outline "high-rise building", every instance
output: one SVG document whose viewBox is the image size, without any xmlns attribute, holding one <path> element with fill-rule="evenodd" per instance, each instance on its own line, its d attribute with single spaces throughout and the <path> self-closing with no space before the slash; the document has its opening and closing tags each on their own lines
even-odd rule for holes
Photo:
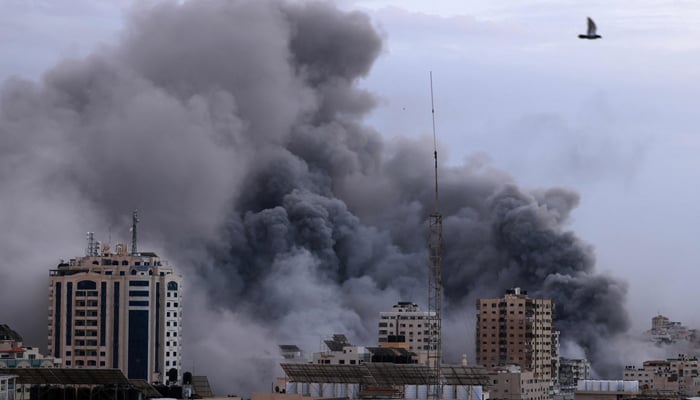
<svg viewBox="0 0 700 400">
<path fill-rule="evenodd" d="M 380 346 L 402 348 L 415 353 L 419 363 L 423 364 L 427 363 L 427 355 L 431 341 L 430 342 L 431 334 L 436 336 L 436 318 L 434 312 L 421 311 L 420 307 L 417 304 L 409 302 L 400 302 L 392 307 L 392 311 L 380 312 L 380 319 L 378 325 L 378 341 Z"/>
<path fill-rule="evenodd" d="M 63 368 L 120 368 L 129 379 L 144 379 L 150 382 L 165 382 L 173 368 L 181 377 L 182 279 L 167 263 L 151 252 L 136 252 L 136 246 L 132 244 L 132 251 L 128 253 L 126 244 L 118 244 L 112 253 L 108 244 L 100 245 L 89 233 L 87 255 L 62 262 L 50 272 L 49 301 L 49 352 L 52 356 L 63 360 Z"/>
<path fill-rule="evenodd" d="M 553 328 L 554 305 L 551 299 L 533 299 L 528 297 L 526 292 L 517 287 L 507 291 L 504 297 L 492 299 L 479 299 L 477 303 L 476 356 L 477 364 L 490 368 L 509 365 L 518 365 L 523 370 L 532 371 L 536 379 L 552 382 L 552 354 L 559 352 L 554 348 L 559 344 L 557 339 L 555 344 L 552 338 L 558 338 Z"/>
</svg>

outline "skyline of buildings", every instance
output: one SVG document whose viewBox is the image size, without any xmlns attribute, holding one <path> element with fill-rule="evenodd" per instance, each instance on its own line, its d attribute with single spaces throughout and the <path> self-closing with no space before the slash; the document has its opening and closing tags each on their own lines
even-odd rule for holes
<svg viewBox="0 0 700 400">
<path fill-rule="evenodd" d="M 86 254 L 61 263 L 49 272 L 49 354 L 43 358 L 36 349 L 22 352 L 31 363 L 15 363 L 13 367 L 33 366 L 41 356 L 43 366 L 75 368 L 120 368 L 129 379 L 143 379 L 150 382 L 167 383 L 169 370 L 175 369 L 178 380 L 182 373 L 182 277 L 155 253 L 131 251 L 122 242 L 112 251 L 109 243 L 98 243 L 89 233 Z M 559 357 L 559 333 L 554 324 L 556 306 L 552 300 L 530 298 L 525 290 L 516 287 L 508 290 L 502 297 L 477 299 L 477 321 L 474 333 L 478 368 L 484 367 L 489 380 L 491 399 L 520 400 L 572 399 L 578 382 L 590 378 L 590 363 L 584 359 L 571 360 Z M 359 365 L 369 363 L 410 364 L 427 365 L 426 356 L 435 316 L 409 301 L 399 301 L 388 311 L 380 311 L 377 327 L 377 347 L 352 345 L 343 334 L 337 334 L 325 341 L 327 351 L 312 353 L 312 360 L 305 360 L 301 349 L 293 345 L 279 346 L 285 359 L 321 365 Z M 697 360 L 675 362 L 648 360 L 641 369 L 629 367 L 623 372 L 625 379 L 638 380 L 640 387 L 700 394 Z M 652 330 L 663 334 L 674 330 L 685 333 L 692 331 L 658 314 L 652 320 Z M 17 352 L 20 345 L 0 341 L 0 365 L 3 360 L 3 349 Z M 7 326 L 1 339 L 22 339 Z M 466 356 L 462 355 L 462 366 L 466 366 Z M 652 382 L 645 374 L 655 374 Z M 421 398 L 418 389 L 413 397 Z"/>
</svg>

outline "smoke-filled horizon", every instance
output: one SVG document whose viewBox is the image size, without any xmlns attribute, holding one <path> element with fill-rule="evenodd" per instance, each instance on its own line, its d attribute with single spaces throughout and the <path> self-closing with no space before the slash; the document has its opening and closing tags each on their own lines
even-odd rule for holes
<svg viewBox="0 0 700 400">
<path fill-rule="evenodd" d="M 0 220 L 5 231 L 1 239 L 0 298 L 4 304 L 27 304 L 8 311 L 9 324 L 27 339 L 45 342 L 46 276 L 58 259 L 79 256 L 85 230 L 128 225 L 131 208 L 141 210 L 143 240 L 185 275 L 185 368 L 209 376 L 219 394 L 265 390 L 277 363 L 276 343 L 295 343 L 312 352 L 321 337 L 342 332 L 359 344 L 376 344 L 378 313 L 405 299 L 424 305 L 427 294 L 427 218 L 433 207 L 432 139 L 388 141 L 362 121 L 375 102 L 373 95 L 357 87 L 383 49 L 381 36 L 364 13 L 339 11 L 327 3 L 297 3 L 210 0 L 152 4 L 134 9 L 120 42 L 81 59 L 66 60 L 47 71 L 39 82 L 10 78 L 0 87 Z M 578 193 L 564 188 L 523 189 L 507 173 L 485 166 L 448 164 L 440 160 L 440 205 L 444 220 L 444 359 L 455 363 L 464 352 L 473 360 L 475 299 L 499 296 L 509 287 L 520 286 L 533 296 L 553 298 L 557 308 L 557 326 L 566 345 L 583 351 L 601 376 L 617 375 L 621 363 L 613 346 L 616 335 L 626 332 L 630 321 L 625 309 L 626 283 L 595 271 L 594 250 L 567 228 L 568 217 L 579 201 Z"/>
</svg>

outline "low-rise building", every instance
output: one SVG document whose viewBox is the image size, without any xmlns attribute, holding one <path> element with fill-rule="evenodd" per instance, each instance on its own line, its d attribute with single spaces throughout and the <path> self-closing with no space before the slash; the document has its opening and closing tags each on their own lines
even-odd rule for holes
<svg viewBox="0 0 700 400">
<path fill-rule="evenodd" d="M 490 370 L 489 375 L 490 382 L 489 389 L 490 398 L 496 400 L 549 400 L 550 382 L 536 377 L 533 371 L 525 370 L 521 370 L 519 366 L 512 365 L 503 367 L 496 367 Z"/>
<path fill-rule="evenodd" d="M 371 362 L 371 353 L 365 346 L 355 346 L 349 343 L 345 335 L 339 334 L 335 334 L 332 338 L 324 341 L 328 351 L 318 352 L 313 354 L 313 364 L 345 365 L 354 365 Z"/>
<path fill-rule="evenodd" d="M 692 397 L 700 395 L 700 380 L 699 367 L 700 363 L 696 357 L 687 357 L 680 354 L 678 358 L 663 360 L 655 360 L 645 361 L 640 369 L 635 366 L 626 366 L 623 372 L 623 378 L 627 380 L 634 380 L 639 382 L 641 389 L 646 390 L 672 392 L 685 397 Z"/>
<path fill-rule="evenodd" d="M 23 346 L 23 337 L 6 325 L 1 323 L 0 328 L 0 368 L 48 368 L 59 367 L 61 363 L 61 359 L 46 356 L 42 355 L 36 347 Z"/>
<path fill-rule="evenodd" d="M 560 358 L 559 373 L 558 371 L 559 393 L 561 399 L 573 399 L 577 386 L 579 380 L 586 380 L 590 379 L 590 373 L 591 369 L 589 360 L 583 359 L 576 359 Z"/>
</svg>

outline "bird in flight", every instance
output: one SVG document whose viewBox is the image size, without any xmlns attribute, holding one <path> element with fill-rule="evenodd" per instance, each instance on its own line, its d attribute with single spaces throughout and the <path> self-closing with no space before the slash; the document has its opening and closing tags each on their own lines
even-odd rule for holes
<svg viewBox="0 0 700 400">
<path fill-rule="evenodd" d="M 588 40 L 603 38 L 595 32 L 597 28 L 595 23 L 589 16 L 587 19 L 587 34 L 585 35 L 582 34 L 577 36 L 581 39 L 590 39 Z"/>
</svg>

